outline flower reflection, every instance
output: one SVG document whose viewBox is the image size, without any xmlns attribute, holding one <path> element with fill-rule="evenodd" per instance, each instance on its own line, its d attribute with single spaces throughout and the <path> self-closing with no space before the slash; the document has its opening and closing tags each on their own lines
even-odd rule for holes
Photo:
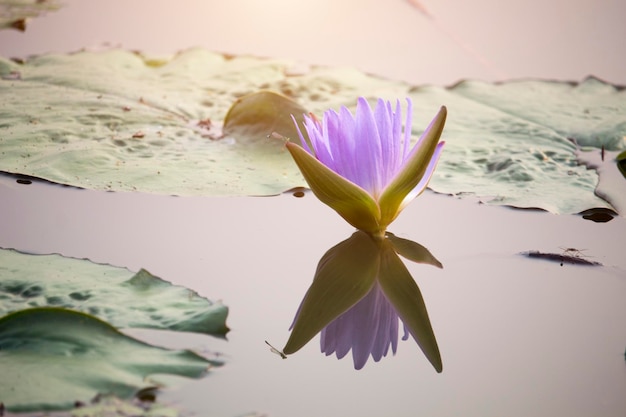
<svg viewBox="0 0 626 417">
<path fill-rule="evenodd" d="M 374 361 L 378 361 L 388 353 L 390 347 L 395 355 L 398 342 L 398 314 L 382 291 L 379 284 L 375 283 L 368 294 L 347 311 L 335 319 L 321 331 L 321 349 L 327 356 L 335 353 L 340 360 L 352 349 L 355 369 L 362 369 L 371 354 Z M 404 341 L 409 337 L 405 327 Z"/>
<path fill-rule="evenodd" d="M 317 333 L 321 332 L 321 351 L 327 355 L 335 354 L 342 359 L 351 349 L 356 370 L 361 369 L 370 357 L 377 361 L 386 356 L 390 349 L 395 355 L 399 334 L 399 319 L 404 324 L 404 341 L 411 335 L 438 373 L 442 371 L 442 363 L 438 347 L 421 293 L 398 254 L 413 261 L 441 267 L 441 263 L 424 247 L 415 242 L 400 238 L 388 232 L 380 239 L 358 230 L 351 237 L 328 250 L 319 262 L 313 282 L 301 303 L 292 326 L 292 331 L 283 351 L 286 355 L 295 353 L 313 338 Z"/>
<path fill-rule="evenodd" d="M 367 100 L 361 97 L 357 102 L 355 116 L 343 106 L 338 113 L 333 110 L 326 111 L 322 120 L 306 116 L 304 124 L 310 144 L 305 139 L 294 117 L 302 147 L 294 143 L 287 143 L 287 147 L 311 189 L 320 200 L 335 210 L 353 226 L 373 235 L 382 236 L 388 226 L 397 216 L 404 207 L 425 189 L 433 173 L 444 143 L 439 141 L 445 122 L 447 111 L 442 107 L 415 146 L 410 148 L 412 111 L 412 105 L 409 99 L 404 131 L 402 133 L 402 118 L 399 100 L 394 110 L 390 102 L 379 99 L 373 111 Z"/>
</svg>

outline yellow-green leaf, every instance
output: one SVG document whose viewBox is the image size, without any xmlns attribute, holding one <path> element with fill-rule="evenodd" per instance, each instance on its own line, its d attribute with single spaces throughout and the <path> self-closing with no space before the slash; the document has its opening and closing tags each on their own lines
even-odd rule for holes
<svg viewBox="0 0 626 417">
<path fill-rule="evenodd" d="M 445 123 L 447 112 L 446 107 L 442 106 L 428 128 L 421 137 L 420 142 L 418 146 L 406 162 L 402 170 L 385 189 L 380 197 L 379 202 L 381 213 L 381 223 L 386 226 L 393 221 L 399 212 L 400 206 L 407 195 L 415 188 L 422 178 L 432 157 L 441 135 Z"/>
<path fill-rule="evenodd" d="M 357 185 L 339 175 L 324 165 L 300 146 L 292 143 L 287 143 L 286 145 L 312 191 L 320 200 L 335 210 L 349 223 L 358 229 L 371 233 L 376 233 L 379 229 L 380 210 L 376 202 L 369 193 Z"/>
<path fill-rule="evenodd" d="M 273 133 L 299 141 L 298 134 L 291 116 L 292 114 L 304 130 L 303 114 L 308 113 L 306 109 L 294 101 L 283 95 L 270 91 L 259 91 L 242 97 L 236 100 L 225 116 L 223 130 L 224 135 L 240 138 L 258 139 L 264 140 Z"/>
</svg>

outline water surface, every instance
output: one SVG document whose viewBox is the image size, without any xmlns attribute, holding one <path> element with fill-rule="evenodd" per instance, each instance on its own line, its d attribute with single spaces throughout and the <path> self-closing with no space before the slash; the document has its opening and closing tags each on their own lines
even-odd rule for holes
<svg viewBox="0 0 626 417">
<path fill-rule="evenodd" d="M 264 339 L 280 348 L 287 341 L 289 324 L 324 252 L 353 232 L 349 225 L 310 194 L 298 199 L 290 195 L 262 198 L 190 198 L 88 191 L 37 183 L 23 186 L 10 177 L 0 178 L 0 246 L 38 253 L 56 253 L 136 269 L 143 268 L 165 279 L 192 288 L 210 299 L 222 299 L 230 308 L 228 341 L 203 336 L 139 330 L 128 332 L 151 342 L 177 347 L 222 351 L 228 364 L 199 381 L 186 381 L 177 389 L 166 390 L 160 399 L 201 415 L 234 416 L 254 411 L 273 416 L 502 416 L 622 416 L 626 407 L 626 366 L 624 362 L 626 307 L 626 259 L 622 258 L 626 240 L 626 223 L 621 217 L 607 223 L 594 223 L 575 216 L 558 216 L 540 212 L 491 207 L 428 192 L 410 205 L 390 228 L 395 234 L 421 243 L 444 264 L 443 270 L 406 261 L 423 294 L 443 359 L 443 374 L 437 374 L 412 340 L 400 343 L 397 354 L 355 372 L 350 356 L 341 361 L 320 354 L 318 338 L 284 361 L 269 351 Z M 530 250 L 560 253 L 567 248 L 578 248 L 582 256 L 606 265 L 602 267 L 575 266 L 525 258 L 518 253 Z"/>
</svg>

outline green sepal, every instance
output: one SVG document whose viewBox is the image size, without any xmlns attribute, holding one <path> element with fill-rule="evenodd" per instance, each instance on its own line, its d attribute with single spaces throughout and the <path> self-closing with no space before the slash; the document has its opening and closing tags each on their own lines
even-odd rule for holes
<svg viewBox="0 0 626 417">
<path fill-rule="evenodd" d="M 406 162 L 403 168 L 386 187 L 378 200 L 381 212 L 381 219 L 380 223 L 385 227 L 391 223 L 398 215 L 405 197 L 414 189 L 421 180 L 425 173 L 438 143 L 445 124 L 447 113 L 447 108 L 443 105 L 427 129 L 421 137 L 419 146 L 414 150 L 412 154 Z"/>
<path fill-rule="evenodd" d="M 369 235 L 358 230 L 350 237 L 327 251 L 318 264 L 313 283 L 305 295 L 299 310 L 289 338 L 283 350 L 284 354 L 292 354 L 300 349 L 325 327 L 367 295 L 373 286 L 378 272 L 380 260 L 378 246 Z"/>
<path fill-rule="evenodd" d="M 380 229 L 380 209 L 377 203 L 367 191 L 336 173 L 322 163 L 300 146 L 287 141 L 286 146 L 314 194 L 324 203 L 333 209 L 355 228 L 370 233 L 378 233 Z"/>
<path fill-rule="evenodd" d="M 378 276 L 378 281 L 384 294 L 394 307 L 402 321 L 408 329 L 422 351 L 438 373 L 442 372 L 442 361 L 438 346 L 421 292 L 405 266 L 394 250 L 393 245 L 387 240 L 383 240 L 381 250 L 380 270 Z"/>
</svg>

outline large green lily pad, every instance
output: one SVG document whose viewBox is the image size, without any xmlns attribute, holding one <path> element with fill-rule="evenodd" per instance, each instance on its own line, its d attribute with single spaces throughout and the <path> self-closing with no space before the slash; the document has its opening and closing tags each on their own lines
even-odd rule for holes
<svg viewBox="0 0 626 417">
<path fill-rule="evenodd" d="M 88 402 L 98 394 L 108 394 L 123 398 L 132 397 L 137 391 L 157 384 L 146 377 L 158 374 L 169 374 L 198 378 L 205 374 L 209 367 L 221 363 L 209 360 L 189 351 L 174 351 L 149 345 L 124 335 L 108 324 L 86 314 L 59 308 L 35 308 L 12 313 L 0 319 L 0 367 L 2 374 L 0 381 L 0 398 L 8 410 L 17 412 L 65 409 L 73 407 L 76 402 Z"/>
<path fill-rule="evenodd" d="M 12 250 L 0 249 L 0 315 L 27 308 L 50 306 L 71 309 L 94 315 L 118 328 L 135 327 L 194 332 L 222 337 L 229 331 L 225 323 L 229 309 L 220 302 L 212 302 L 200 296 L 194 291 L 180 286 L 176 286 L 155 276 L 144 270 L 134 273 L 124 268 L 98 264 L 85 260 L 69 258 L 58 255 L 31 255 Z"/>
<path fill-rule="evenodd" d="M 596 173 L 578 164 L 574 153 L 579 146 L 618 151 L 626 148 L 626 91 L 592 77 L 579 83 L 525 80 L 496 84 L 467 80 L 451 87 L 417 86 L 371 76 L 350 68 L 302 67 L 291 61 L 216 54 L 202 49 L 191 49 L 163 59 L 148 58 L 139 54 L 117 50 L 34 57 L 22 64 L 0 59 L 0 171 L 25 174 L 60 183 L 95 189 L 186 195 L 273 195 L 305 183 L 282 143 L 272 135 L 276 128 L 285 129 L 285 114 L 302 108 L 317 114 L 340 105 L 355 106 L 357 96 L 392 99 L 411 97 L 414 103 L 413 135 L 416 139 L 442 104 L 448 107 L 449 115 L 443 137 L 447 144 L 430 187 L 437 192 L 476 196 L 487 202 L 522 207 L 537 207 L 557 213 L 575 213 L 594 207 L 610 207 L 609 203 L 593 194 L 598 180 Z M 241 113 L 231 118 L 222 135 L 222 125 L 230 106 L 252 93 L 270 90 L 296 101 L 264 102 L 277 112 L 258 111 L 253 118 Z M 264 108 L 263 100 L 255 104 L 257 110 Z M 278 135 L 294 135 L 279 130 Z"/>
</svg>

